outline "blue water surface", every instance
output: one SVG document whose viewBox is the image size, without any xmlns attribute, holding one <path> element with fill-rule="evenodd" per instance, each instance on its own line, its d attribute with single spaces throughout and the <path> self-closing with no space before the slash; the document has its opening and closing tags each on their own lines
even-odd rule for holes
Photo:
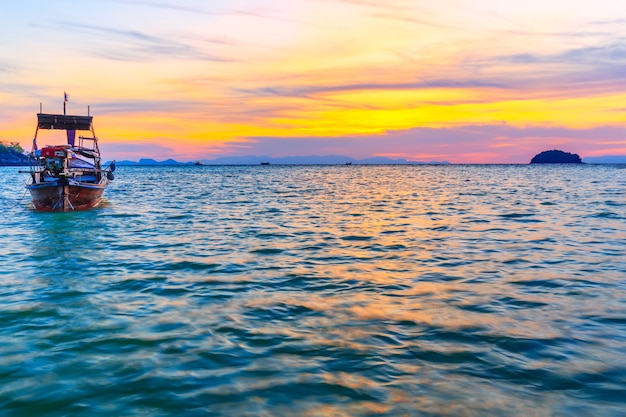
<svg viewBox="0 0 626 417">
<path fill-rule="evenodd" d="M 0 167 L 0 414 L 4 416 L 495 416 L 626 416 L 626 168 L 620 165 L 272 166 L 119 167 L 100 207 L 89 211 L 69 213 L 35 213 L 21 183 L 27 178 L 14 167 Z"/>
</svg>

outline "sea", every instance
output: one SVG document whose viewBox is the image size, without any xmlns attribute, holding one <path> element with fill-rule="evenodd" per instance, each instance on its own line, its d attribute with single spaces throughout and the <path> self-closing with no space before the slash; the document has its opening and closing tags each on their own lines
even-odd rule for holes
<svg viewBox="0 0 626 417">
<path fill-rule="evenodd" d="M 87 212 L 43 213 L 34 211 L 23 186 L 26 176 L 16 167 L 0 167 L 0 416 L 626 416 L 626 165 L 582 165 L 213 166 L 119 167 L 101 205 Z"/>
</svg>

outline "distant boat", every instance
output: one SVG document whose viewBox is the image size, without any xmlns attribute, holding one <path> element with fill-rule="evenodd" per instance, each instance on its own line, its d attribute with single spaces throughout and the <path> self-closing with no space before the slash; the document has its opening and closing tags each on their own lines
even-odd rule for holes
<svg viewBox="0 0 626 417">
<path fill-rule="evenodd" d="M 352 161 L 348 161 L 350 162 L 346 162 L 345 165 L 352 165 Z"/>
<path fill-rule="evenodd" d="M 270 165 L 270 162 L 266 161 L 263 161 L 259 164 L 262 165 Z"/>
<path fill-rule="evenodd" d="M 30 192 L 34 208 L 39 211 L 69 211 L 90 209 L 100 203 L 104 191 L 114 176 L 115 162 L 111 163 L 107 169 L 101 169 L 101 157 L 97 138 L 94 130 L 91 116 L 84 116 L 49 114 L 39 112 L 37 116 L 38 121 L 31 156 L 33 163 L 30 170 L 25 172 L 31 174 L 25 185 Z M 37 149 L 37 135 L 41 129 L 46 130 L 66 130 L 67 143 Z M 87 131 L 90 135 L 76 137 L 76 131 Z"/>
<path fill-rule="evenodd" d="M 205 164 L 200 161 L 198 161 L 193 164 L 196 166 L 201 166 Z"/>
</svg>

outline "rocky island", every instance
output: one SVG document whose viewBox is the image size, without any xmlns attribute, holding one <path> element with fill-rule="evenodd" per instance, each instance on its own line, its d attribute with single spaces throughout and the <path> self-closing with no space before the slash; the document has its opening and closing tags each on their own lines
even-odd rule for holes
<svg viewBox="0 0 626 417">
<path fill-rule="evenodd" d="M 532 164 L 551 163 L 574 163 L 581 164 L 582 161 L 578 154 L 574 154 L 566 152 L 559 150 L 547 150 L 549 151 L 544 151 L 538 154 L 533 157 L 530 163 Z"/>
</svg>

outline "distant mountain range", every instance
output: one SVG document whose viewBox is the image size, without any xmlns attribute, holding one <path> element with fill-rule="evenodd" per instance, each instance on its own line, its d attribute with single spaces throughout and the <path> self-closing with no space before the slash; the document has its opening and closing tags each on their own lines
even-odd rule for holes
<svg viewBox="0 0 626 417">
<path fill-rule="evenodd" d="M 338 155 L 327 155 L 325 156 L 299 156 L 285 157 L 255 156 L 240 156 L 224 157 L 208 160 L 205 159 L 192 162 L 180 162 L 170 159 L 159 161 L 144 158 L 137 161 L 132 161 L 124 160 L 115 162 L 119 166 L 162 166 L 185 165 L 193 165 L 199 163 L 205 165 L 258 165 L 265 163 L 280 165 L 333 165 L 356 164 L 366 165 L 385 164 L 451 164 L 447 161 L 408 161 L 404 159 L 394 159 L 382 157 L 377 157 L 362 159 L 355 159 L 350 157 Z"/>
<path fill-rule="evenodd" d="M 589 157 L 582 158 L 583 163 L 596 164 L 626 164 L 626 155 L 615 155 L 611 156 Z"/>
<path fill-rule="evenodd" d="M 267 163 L 275 165 L 341 165 L 345 164 L 366 165 L 401 165 L 422 164 L 447 165 L 451 163 L 447 161 L 411 161 L 404 159 L 394 159 L 382 157 L 377 157 L 362 159 L 356 159 L 346 156 L 339 155 L 311 156 L 295 156 L 285 157 L 255 156 L 251 155 L 249 156 L 240 156 L 222 157 L 214 159 L 206 159 L 189 162 L 180 162 L 173 159 L 169 159 L 162 161 L 158 161 L 154 159 L 143 158 L 138 161 L 123 160 L 115 162 L 119 166 L 168 166 L 201 164 L 206 165 L 259 165 L 262 163 Z M 592 164 L 626 164 L 626 155 L 614 155 L 612 156 L 590 157 L 581 158 L 583 163 Z"/>
<path fill-rule="evenodd" d="M 281 165 L 341 165 L 345 164 L 378 165 L 394 165 L 427 164 L 446 165 L 451 163 L 447 161 L 409 161 L 405 159 L 394 159 L 382 157 L 377 157 L 362 159 L 355 159 L 347 156 L 337 155 L 327 155 L 325 156 L 297 156 L 276 158 L 267 156 L 241 156 L 223 157 L 207 160 L 207 159 L 190 162 L 181 162 L 171 159 L 161 161 L 145 158 L 135 161 L 124 160 L 115 162 L 119 166 L 169 166 L 202 164 L 207 165 L 259 165 L 266 162 L 270 164 Z M 13 165 L 28 165 L 30 160 L 25 154 L 0 146 L 0 166 Z M 589 157 L 582 158 L 583 163 L 592 164 L 626 164 L 626 155 L 611 155 L 613 156 Z"/>
</svg>

